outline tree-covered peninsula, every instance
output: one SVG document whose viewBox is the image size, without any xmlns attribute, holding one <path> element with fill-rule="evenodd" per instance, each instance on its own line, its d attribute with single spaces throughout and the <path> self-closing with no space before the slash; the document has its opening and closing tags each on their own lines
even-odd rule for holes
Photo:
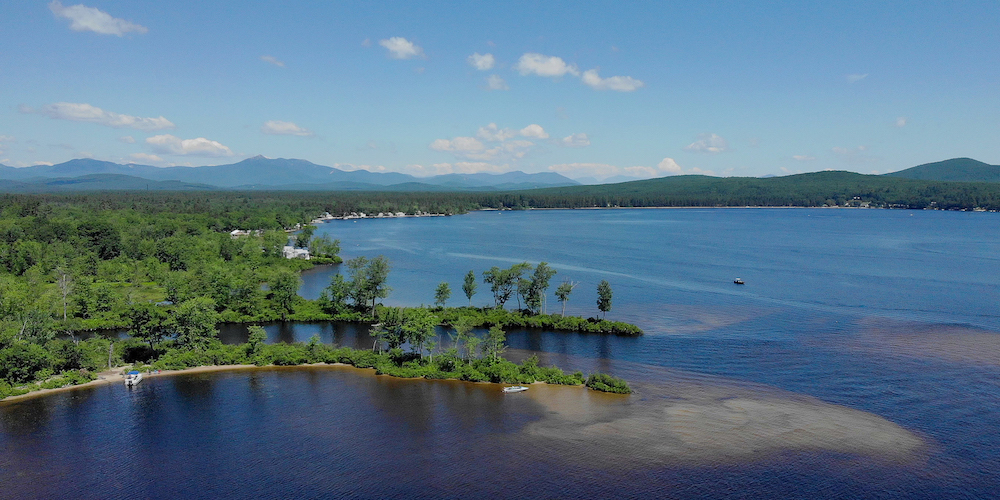
<svg viewBox="0 0 1000 500">
<path fill-rule="evenodd" d="M 583 383 L 583 376 L 570 376 L 554 369 L 512 364 L 499 356 L 504 347 L 503 329 L 526 327 L 630 335 L 642 334 L 636 326 L 620 322 L 544 313 L 544 296 L 556 271 L 544 264 L 518 264 L 508 269 L 493 268 L 481 272 L 482 283 L 494 293 L 495 307 L 391 308 L 379 303 L 391 293 L 386 281 L 392 264 L 382 256 L 356 258 L 346 262 L 317 301 L 299 297 L 300 271 L 318 263 L 339 263 L 339 242 L 305 229 L 311 219 L 338 206 L 345 210 L 394 210 L 409 202 L 411 213 L 447 208 L 417 197 L 383 202 L 361 198 L 324 203 L 266 195 L 124 194 L 62 197 L 0 196 L 0 397 L 31 389 L 81 383 L 91 379 L 96 370 L 137 363 L 166 369 L 213 364 L 290 364 L 336 362 L 376 368 L 380 373 L 480 381 Z M 222 345 L 217 336 L 217 325 L 224 322 L 257 323 L 276 320 L 341 320 L 371 324 L 378 342 L 372 352 L 313 345 L 264 345 L 254 336 L 247 345 Z M 80 341 L 79 332 L 96 329 L 127 331 L 128 339 L 98 336 Z M 312 250 L 313 260 L 287 259 L 289 245 Z M 478 285 L 477 271 L 471 269 L 462 288 L 470 300 Z M 621 392 L 621 387 L 598 380 L 595 387 Z M 519 304 L 517 310 L 504 307 L 513 296 Z M 473 329 L 490 330 L 483 337 L 472 334 Z M 438 302 L 450 288 L 439 287 Z"/>
</svg>

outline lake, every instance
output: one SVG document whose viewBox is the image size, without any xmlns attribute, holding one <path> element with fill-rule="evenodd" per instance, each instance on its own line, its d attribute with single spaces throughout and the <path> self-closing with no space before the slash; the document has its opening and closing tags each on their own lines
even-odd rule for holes
<svg viewBox="0 0 1000 500">
<path fill-rule="evenodd" d="M 544 260 L 557 271 L 546 307 L 552 313 L 562 308 L 551 292 L 563 280 L 579 283 L 566 305 L 567 314 L 596 316 L 596 284 L 606 278 L 615 297 L 607 318 L 637 323 L 647 334 L 638 338 L 522 330 L 509 332 L 510 358 L 534 355 L 569 370 L 604 371 L 629 379 L 638 393 L 625 398 L 571 388 L 533 387 L 527 393 L 505 397 L 492 385 L 390 379 L 347 368 L 264 369 L 150 378 L 131 391 L 115 385 L 0 404 L 0 498 L 107 497 L 192 498 L 387 498 L 641 498 L 991 498 L 1000 486 L 1000 286 L 1000 219 L 992 213 L 823 209 L 492 210 L 451 217 L 331 221 L 316 231 L 342 240 L 342 257 L 386 255 L 391 264 L 389 305 L 430 305 L 438 282 L 450 282 L 454 307 L 469 303 L 460 289 L 464 273 Z M 315 333 L 325 342 L 370 348 L 370 336 L 355 324 L 267 324 L 270 341 L 306 340 Z M 322 266 L 304 273 L 301 295 L 316 298 L 338 266 Z M 480 283 L 473 305 L 493 304 L 488 287 Z M 241 341 L 246 331 L 229 325 L 221 333 L 226 341 Z"/>
</svg>

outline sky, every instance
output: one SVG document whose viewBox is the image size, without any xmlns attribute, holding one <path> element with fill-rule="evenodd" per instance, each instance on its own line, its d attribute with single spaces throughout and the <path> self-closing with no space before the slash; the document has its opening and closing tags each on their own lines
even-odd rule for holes
<svg viewBox="0 0 1000 500">
<path fill-rule="evenodd" d="M 230 164 L 252 156 L 301 159 L 346 170 L 395 171 L 421 176 L 451 173 L 554 172 L 584 180 L 661 177 L 668 175 L 765 176 L 829 170 L 884 173 L 959 156 L 1000 165 L 1000 4 L 995 1 L 931 2 L 374 2 L 86 1 L 6 0 L 0 12 L 0 164 L 19 167 L 85 158 L 160 166 Z"/>
</svg>

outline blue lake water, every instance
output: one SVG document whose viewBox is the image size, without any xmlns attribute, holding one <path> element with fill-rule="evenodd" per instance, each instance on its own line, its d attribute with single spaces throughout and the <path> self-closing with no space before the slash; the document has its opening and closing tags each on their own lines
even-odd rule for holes
<svg viewBox="0 0 1000 500">
<path fill-rule="evenodd" d="M 155 498 L 263 497 L 448 498 L 502 497 L 833 498 L 992 498 L 1000 485 L 1000 236 L 1000 218 L 990 213 L 814 209 L 486 211 L 451 217 L 334 221 L 317 229 L 342 241 L 342 257 L 386 255 L 391 263 L 389 305 L 429 305 L 438 282 L 448 281 L 454 293 L 448 305 L 466 304 L 460 287 L 466 271 L 544 260 L 557 270 L 552 289 L 564 280 L 580 283 L 568 301 L 567 314 L 596 315 L 596 284 L 606 278 L 615 290 L 611 318 L 640 324 L 647 335 L 637 338 L 527 331 L 508 332 L 512 358 L 538 353 L 543 361 L 571 369 L 608 371 L 633 381 L 638 394 L 624 399 L 566 396 L 533 388 L 527 398 L 500 397 L 493 386 L 449 382 L 399 381 L 336 369 L 272 369 L 149 379 L 133 392 L 117 386 L 81 390 L 0 405 L 0 498 L 137 496 Z M 367 331 L 352 324 L 268 324 L 271 341 L 305 340 L 317 333 L 324 342 L 369 347 Z M 338 269 L 333 265 L 305 272 L 301 295 L 314 299 Z M 480 282 L 474 305 L 492 304 L 488 288 Z M 228 327 L 222 338 L 238 342 L 243 330 Z M 548 311 L 561 308 L 550 293 Z M 144 474 L 129 473 L 135 463 Z"/>
</svg>

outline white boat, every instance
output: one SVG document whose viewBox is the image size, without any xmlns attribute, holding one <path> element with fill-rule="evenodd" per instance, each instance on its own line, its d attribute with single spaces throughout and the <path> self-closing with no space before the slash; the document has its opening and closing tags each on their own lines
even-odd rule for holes
<svg viewBox="0 0 1000 500">
<path fill-rule="evenodd" d="M 514 393 L 526 391 L 528 390 L 528 387 L 520 386 L 511 386 L 509 387 L 504 387 L 503 390 L 504 393 Z"/>
<path fill-rule="evenodd" d="M 136 370 L 132 370 L 125 376 L 124 382 L 126 386 L 134 386 L 140 382 L 143 378 L 142 373 Z"/>
</svg>

